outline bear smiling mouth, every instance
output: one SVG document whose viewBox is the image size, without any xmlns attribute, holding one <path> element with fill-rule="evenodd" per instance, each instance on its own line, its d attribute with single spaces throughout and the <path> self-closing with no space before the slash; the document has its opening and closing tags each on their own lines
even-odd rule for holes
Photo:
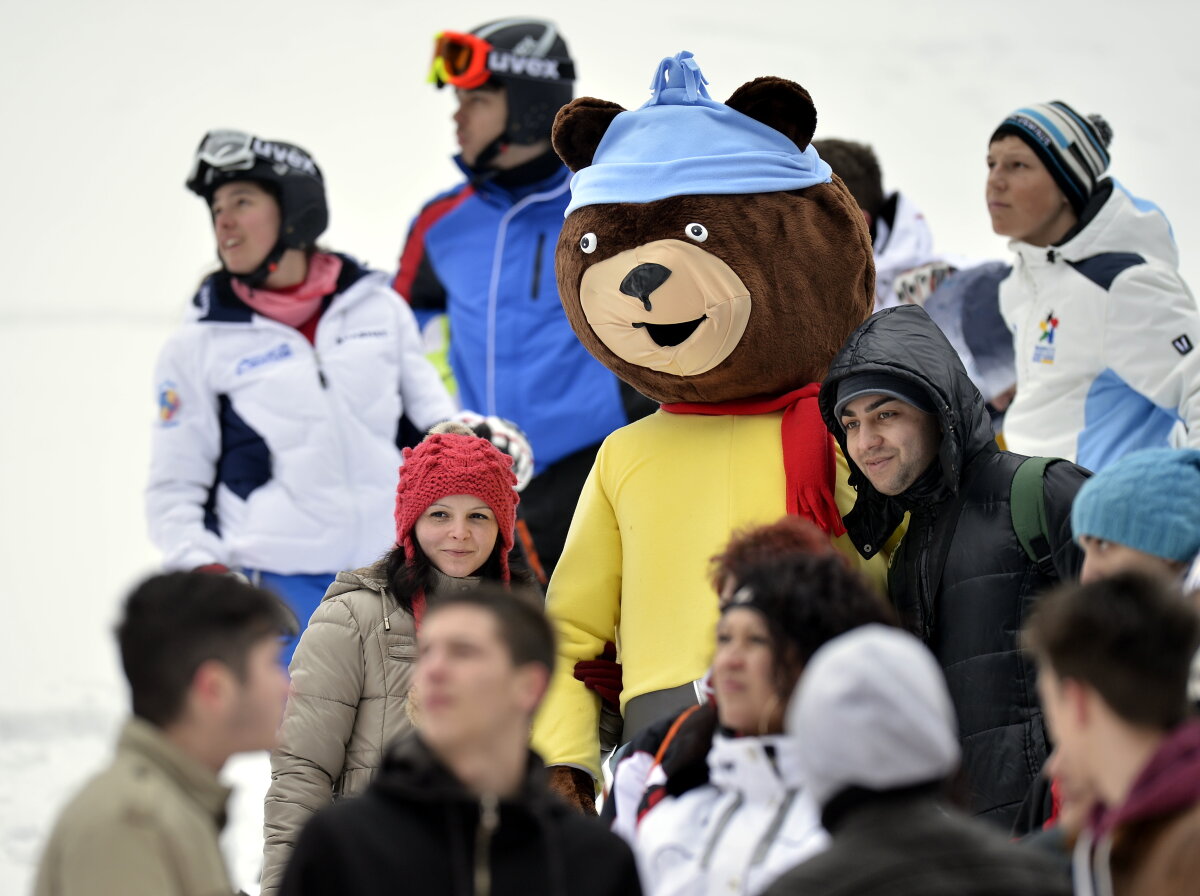
<svg viewBox="0 0 1200 896">
<path fill-rule="evenodd" d="M 691 336 L 702 322 L 707 319 L 707 315 L 702 315 L 701 317 L 690 321 L 671 324 L 654 324 L 643 322 L 636 322 L 631 325 L 635 328 L 645 328 L 653 341 L 661 347 L 677 346 Z"/>
</svg>

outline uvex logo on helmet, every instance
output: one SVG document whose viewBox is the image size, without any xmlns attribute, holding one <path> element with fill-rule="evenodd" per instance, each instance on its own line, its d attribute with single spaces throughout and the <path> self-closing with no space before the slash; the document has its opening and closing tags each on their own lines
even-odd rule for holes
<svg viewBox="0 0 1200 896">
<path fill-rule="evenodd" d="M 254 138 L 252 142 L 252 150 L 258 156 L 279 164 L 283 164 L 292 169 L 317 177 L 321 175 L 312 159 L 296 147 L 292 146 L 279 144 Z"/>
<path fill-rule="evenodd" d="M 549 80 L 560 80 L 559 60 L 518 55 L 502 50 L 493 50 L 489 53 L 488 62 L 489 70 L 495 74 L 504 74 Z"/>
</svg>

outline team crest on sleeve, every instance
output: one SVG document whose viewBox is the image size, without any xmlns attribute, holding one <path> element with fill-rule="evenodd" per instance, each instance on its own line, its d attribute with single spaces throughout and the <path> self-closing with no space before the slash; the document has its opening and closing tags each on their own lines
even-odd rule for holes
<svg viewBox="0 0 1200 896">
<path fill-rule="evenodd" d="M 164 427 L 174 425 L 177 421 L 177 417 L 181 408 L 181 399 L 174 383 L 170 381 L 165 381 L 160 385 L 158 395 L 158 410 L 159 424 Z"/>
<path fill-rule="evenodd" d="M 1050 364 L 1054 363 L 1056 349 L 1055 344 L 1055 336 L 1059 324 L 1059 320 L 1052 311 L 1039 323 L 1040 335 L 1035 345 L 1032 359 L 1034 363 Z"/>
</svg>

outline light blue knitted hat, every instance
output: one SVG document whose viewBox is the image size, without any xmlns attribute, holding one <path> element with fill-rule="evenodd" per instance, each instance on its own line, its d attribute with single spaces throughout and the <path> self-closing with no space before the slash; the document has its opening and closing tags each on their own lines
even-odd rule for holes
<svg viewBox="0 0 1200 896">
<path fill-rule="evenodd" d="M 1191 562 L 1200 551 L 1200 450 L 1167 448 L 1142 450 L 1126 455 L 1087 481 L 1076 495 L 1071 515 L 1074 538 L 1086 535 L 1127 546 L 1151 555 L 1182 563 Z"/>
<path fill-rule="evenodd" d="M 746 194 L 796 190 L 831 181 L 831 169 L 810 145 L 802 151 L 786 135 L 709 97 L 705 79 L 691 52 L 684 51 L 660 61 L 651 84 L 652 97 L 639 109 L 622 112 L 614 118 L 595 151 L 593 163 L 577 172 L 571 180 L 572 197 L 566 215 L 583 206 L 614 203 L 644 203 L 681 195 Z"/>
</svg>

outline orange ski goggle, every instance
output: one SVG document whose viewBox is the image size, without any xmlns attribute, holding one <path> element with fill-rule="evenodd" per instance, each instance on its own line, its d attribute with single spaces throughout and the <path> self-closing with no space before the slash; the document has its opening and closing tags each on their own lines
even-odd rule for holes
<svg viewBox="0 0 1200 896">
<path fill-rule="evenodd" d="M 484 39 L 471 34 L 448 31 L 444 31 L 435 36 L 435 48 L 428 80 L 440 86 L 448 84 L 454 87 L 469 90 L 481 87 L 489 80 L 488 56 L 493 46 Z"/>
</svg>

